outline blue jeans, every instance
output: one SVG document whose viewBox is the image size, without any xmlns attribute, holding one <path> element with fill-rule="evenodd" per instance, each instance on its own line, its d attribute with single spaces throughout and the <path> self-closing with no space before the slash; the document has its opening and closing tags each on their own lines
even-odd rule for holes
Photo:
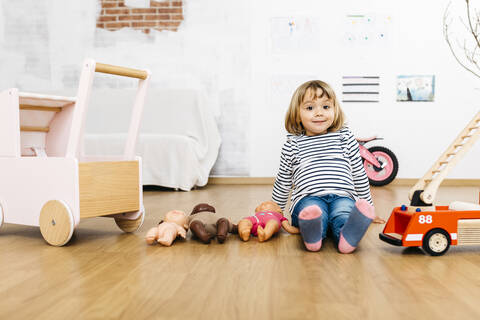
<svg viewBox="0 0 480 320">
<path fill-rule="evenodd" d="M 335 243 L 338 243 L 341 230 L 348 218 L 352 209 L 355 204 L 354 200 L 350 198 L 333 194 L 328 194 L 323 196 L 308 196 L 301 199 L 296 205 L 292 213 L 292 225 L 298 228 L 298 215 L 304 208 L 313 205 L 319 206 L 322 211 L 322 239 L 326 238 L 329 228 L 332 232 Z"/>
</svg>

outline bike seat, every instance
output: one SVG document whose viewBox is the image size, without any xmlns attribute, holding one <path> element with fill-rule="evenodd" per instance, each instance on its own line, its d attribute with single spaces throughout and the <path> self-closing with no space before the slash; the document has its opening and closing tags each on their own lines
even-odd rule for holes
<svg viewBox="0 0 480 320">
<path fill-rule="evenodd" d="M 367 138 L 357 138 L 355 139 L 359 142 L 368 142 L 374 140 L 380 139 L 382 138 L 378 138 L 377 135 L 372 136 Z"/>
</svg>

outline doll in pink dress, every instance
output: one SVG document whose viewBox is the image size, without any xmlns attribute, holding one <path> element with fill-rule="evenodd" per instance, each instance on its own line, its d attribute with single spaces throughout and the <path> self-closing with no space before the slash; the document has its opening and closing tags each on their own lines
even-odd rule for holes
<svg viewBox="0 0 480 320">
<path fill-rule="evenodd" d="M 274 201 L 267 201 L 260 204 L 255 210 L 255 215 L 243 218 L 238 224 L 238 231 L 240 238 L 244 241 L 248 241 L 250 237 L 250 234 L 257 236 L 260 242 L 264 242 L 271 238 L 273 234 L 277 233 L 282 226 L 288 233 L 295 234 L 299 233 L 299 229 L 290 225 L 289 221 L 283 216 L 281 208 Z"/>
</svg>

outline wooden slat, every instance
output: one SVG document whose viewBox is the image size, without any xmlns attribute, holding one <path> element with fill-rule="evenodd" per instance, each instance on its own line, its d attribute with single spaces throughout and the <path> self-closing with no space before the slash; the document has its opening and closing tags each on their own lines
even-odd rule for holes
<svg viewBox="0 0 480 320">
<path fill-rule="evenodd" d="M 402 240 L 403 239 L 403 235 L 402 235 L 398 233 L 387 233 L 387 235 L 391 236 L 399 240 Z"/>
<path fill-rule="evenodd" d="M 25 110 L 44 111 L 55 112 L 59 112 L 63 109 L 60 107 L 41 106 L 33 105 L 29 105 L 21 104 L 20 106 L 20 110 Z"/>
<path fill-rule="evenodd" d="M 95 70 L 97 72 L 110 74 L 129 77 L 136 78 L 144 80 L 148 77 L 148 73 L 146 71 L 142 70 L 135 69 L 106 64 L 100 63 L 96 63 Z"/>
<path fill-rule="evenodd" d="M 81 218 L 93 217 L 126 212 L 138 211 L 140 206 L 139 201 L 139 165 L 138 161 L 117 161 L 113 162 L 95 162 L 79 163 L 79 170 L 80 200 L 80 214 Z"/>
<path fill-rule="evenodd" d="M 49 127 L 33 126 L 21 126 L 20 130 L 22 131 L 31 132 L 49 132 Z"/>
<path fill-rule="evenodd" d="M 407 212 L 416 212 L 417 209 L 421 209 L 422 213 L 423 212 L 435 211 L 435 206 L 408 206 L 407 208 Z"/>
<path fill-rule="evenodd" d="M 476 219 L 462 219 L 458 221 L 458 230 L 457 228 L 458 244 L 461 245 L 476 245 L 480 244 L 480 220 Z"/>
<path fill-rule="evenodd" d="M 25 105 L 45 107 L 64 107 L 69 106 L 75 103 L 77 99 L 76 97 L 59 96 L 43 94 L 31 93 L 23 92 L 19 92 L 19 102 L 21 105 Z"/>
</svg>

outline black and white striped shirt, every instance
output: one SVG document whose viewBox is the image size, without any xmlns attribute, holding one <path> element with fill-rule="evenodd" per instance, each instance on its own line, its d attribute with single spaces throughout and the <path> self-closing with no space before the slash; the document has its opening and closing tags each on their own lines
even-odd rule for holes
<svg viewBox="0 0 480 320">
<path fill-rule="evenodd" d="M 359 146 L 352 133 L 346 126 L 337 131 L 316 136 L 296 135 L 287 135 L 287 140 L 282 149 L 280 160 L 280 166 L 273 189 L 272 199 L 284 210 L 287 203 L 289 193 L 292 189 L 290 213 L 302 197 L 314 195 L 320 196 L 328 194 L 335 194 L 349 197 L 355 200 L 362 198 L 373 204 L 370 193 L 369 183 L 359 151 Z"/>
</svg>

